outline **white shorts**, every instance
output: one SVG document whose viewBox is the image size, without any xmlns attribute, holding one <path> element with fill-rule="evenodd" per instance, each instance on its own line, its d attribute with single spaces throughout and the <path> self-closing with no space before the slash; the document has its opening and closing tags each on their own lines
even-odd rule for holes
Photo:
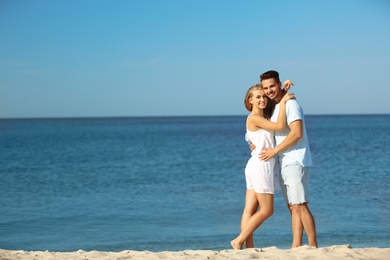
<svg viewBox="0 0 390 260">
<path fill-rule="evenodd" d="M 266 194 L 274 194 L 275 186 L 276 182 L 275 180 L 277 176 L 276 165 L 274 157 L 268 161 L 262 161 L 255 157 L 251 157 L 248 161 L 245 169 L 246 185 L 247 189 L 254 189 L 255 193 Z"/>
<path fill-rule="evenodd" d="M 309 178 L 308 169 L 310 168 L 301 166 L 298 162 L 284 166 L 281 171 L 280 185 L 282 188 L 282 192 L 284 196 L 286 203 L 293 205 L 307 203 L 309 202 L 308 180 Z"/>
</svg>

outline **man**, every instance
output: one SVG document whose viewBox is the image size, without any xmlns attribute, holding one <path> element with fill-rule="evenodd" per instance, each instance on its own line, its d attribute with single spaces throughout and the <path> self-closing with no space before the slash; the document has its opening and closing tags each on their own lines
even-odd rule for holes
<svg viewBox="0 0 390 260">
<path fill-rule="evenodd" d="M 289 100 L 286 105 L 287 126 L 285 130 L 275 132 L 276 147 L 264 150 L 259 156 L 260 159 L 267 160 L 277 155 L 279 156 L 279 163 L 281 171 L 280 181 L 283 194 L 291 214 L 293 239 L 292 248 L 297 247 L 302 245 L 302 240 L 303 230 L 305 230 L 308 237 L 309 246 L 317 247 L 315 220 L 308 207 L 309 198 L 308 197 L 308 167 L 312 165 L 310 150 L 306 132 L 303 110 L 296 100 Z M 260 75 L 260 80 L 266 95 L 277 103 L 270 121 L 276 122 L 279 112 L 279 103 L 285 94 L 282 90 L 278 72 L 274 71 L 268 71 Z"/>
</svg>

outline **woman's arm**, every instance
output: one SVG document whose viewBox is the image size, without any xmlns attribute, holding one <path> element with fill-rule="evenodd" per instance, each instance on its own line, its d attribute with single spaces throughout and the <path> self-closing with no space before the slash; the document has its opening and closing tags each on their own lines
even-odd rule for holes
<svg viewBox="0 0 390 260">
<path fill-rule="evenodd" d="M 288 91 L 291 87 L 292 86 L 294 86 L 294 83 L 290 80 L 286 80 L 286 82 L 285 80 L 283 84 L 284 86 L 283 90 L 286 94 Z"/>
<path fill-rule="evenodd" d="M 276 123 L 265 119 L 266 118 L 257 115 L 253 115 L 248 119 L 251 124 L 255 125 L 260 128 L 273 131 L 278 131 L 282 130 L 286 128 L 286 102 L 291 99 L 295 99 L 295 97 L 293 93 L 286 93 L 280 102 L 280 107 L 277 121 Z"/>
</svg>

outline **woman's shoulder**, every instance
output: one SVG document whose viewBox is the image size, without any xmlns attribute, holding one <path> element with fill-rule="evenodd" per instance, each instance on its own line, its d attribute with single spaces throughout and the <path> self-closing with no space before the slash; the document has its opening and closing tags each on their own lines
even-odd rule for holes
<svg viewBox="0 0 390 260">
<path fill-rule="evenodd" d="M 256 120 L 260 120 L 264 119 L 265 121 L 265 118 L 264 117 L 260 115 L 255 113 L 252 113 L 248 115 L 247 120 L 247 121 L 251 120 L 249 121 Z"/>
<path fill-rule="evenodd" d="M 263 117 L 257 114 L 253 113 L 252 113 L 248 115 L 246 123 L 246 127 L 247 131 L 255 132 L 261 129 L 263 129 L 262 128 L 258 126 L 258 120 L 264 119 Z"/>
</svg>

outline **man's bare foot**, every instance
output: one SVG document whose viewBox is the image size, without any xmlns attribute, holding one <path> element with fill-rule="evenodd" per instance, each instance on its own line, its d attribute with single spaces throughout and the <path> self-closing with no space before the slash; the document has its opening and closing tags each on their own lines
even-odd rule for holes
<svg viewBox="0 0 390 260">
<path fill-rule="evenodd" d="M 236 250 L 241 250 L 242 248 L 242 244 L 240 245 L 238 241 L 234 240 L 231 241 L 231 246 Z"/>
</svg>

